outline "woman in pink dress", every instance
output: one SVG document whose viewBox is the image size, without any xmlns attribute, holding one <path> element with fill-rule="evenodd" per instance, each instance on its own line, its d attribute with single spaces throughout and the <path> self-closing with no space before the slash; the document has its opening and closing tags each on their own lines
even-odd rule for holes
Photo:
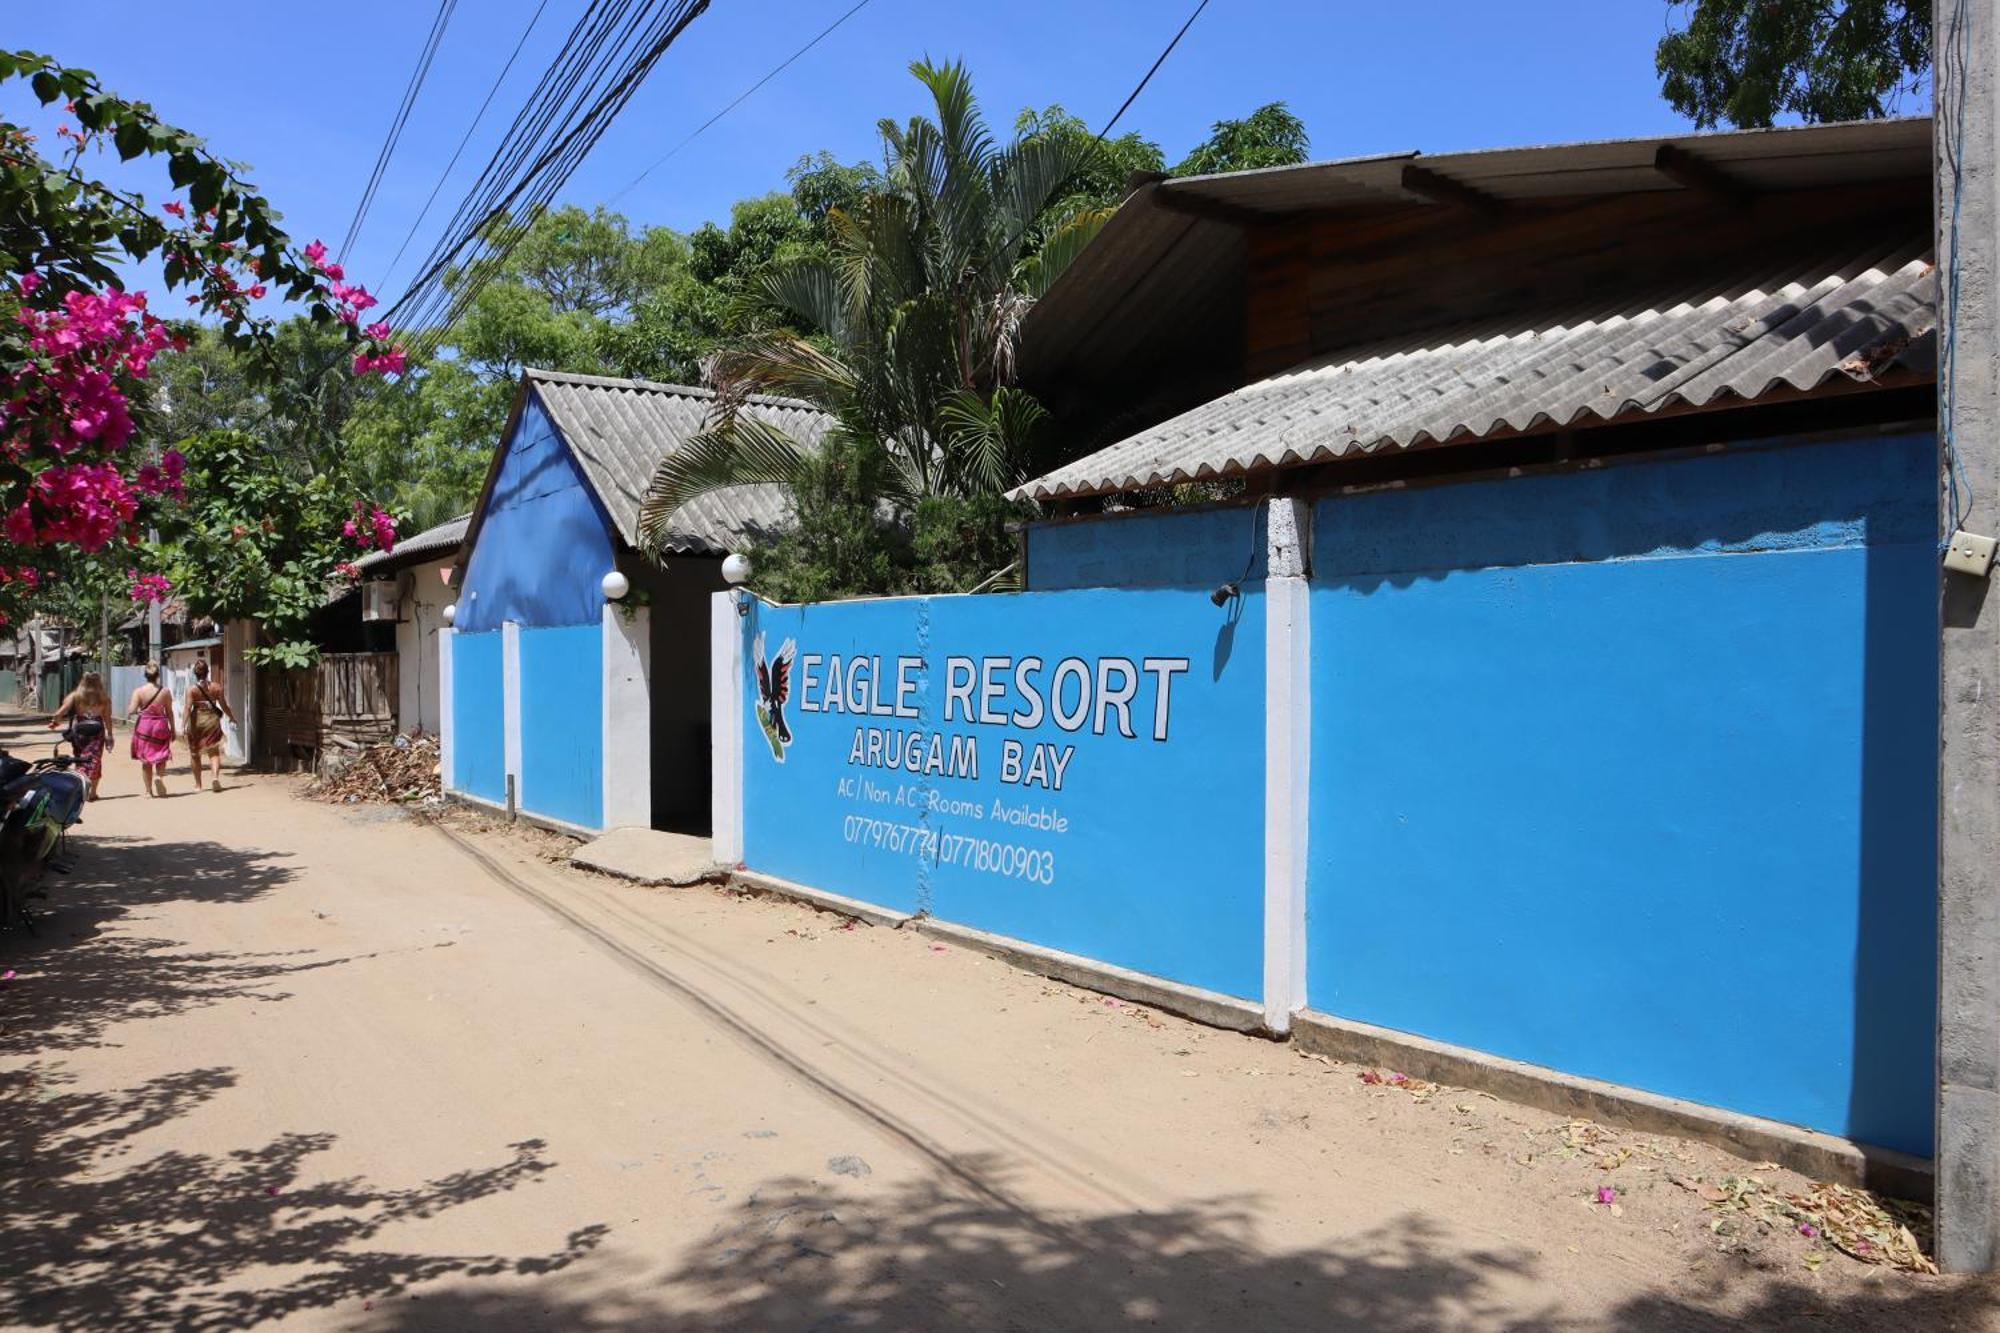
<svg viewBox="0 0 2000 1333">
<path fill-rule="evenodd" d="M 171 692 L 159 683 L 160 667 L 150 663 L 145 668 L 145 683 L 135 690 L 129 703 L 126 717 L 136 717 L 131 744 L 132 756 L 142 764 L 144 775 L 143 784 L 148 796 L 165 796 L 164 771 L 172 755 L 172 744 L 175 734 Z"/>
</svg>

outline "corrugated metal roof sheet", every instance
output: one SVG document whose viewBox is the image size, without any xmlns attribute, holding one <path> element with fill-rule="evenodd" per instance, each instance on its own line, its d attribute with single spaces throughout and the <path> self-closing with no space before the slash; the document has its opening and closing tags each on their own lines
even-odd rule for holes
<svg viewBox="0 0 2000 1333">
<path fill-rule="evenodd" d="M 1809 392 L 1838 377 L 1867 382 L 1892 369 L 1934 372 L 1935 280 L 1927 242 L 1877 243 L 1859 254 L 1823 255 L 1754 273 L 1616 300 L 1601 308 L 1542 312 L 1406 339 L 1349 348 L 1241 388 L 1024 485 L 1014 495 L 1046 499 L 1136 489 L 1334 459 L 1348 454 L 1511 435 L 1542 427 L 1601 422 L 1681 404 L 1698 408 L 1726 400 L 1752 400 L 1782 388 Z"/>
<path fill-rule="evenodd" d="M 695 387 L 530 369 L 525 373 L 626 542 L 637 546 L 639 509 L 658 463 L 704 427 L 715 398 L 711 391 Z M 682 554 L 722 554 L 790 523 L 789 494 L 783 486 L 754 485 L 709 492 L 690 501 L 675 515 L 665 549 Z M 832 421 L 823 412 L 791 399 L 752 397 L 750 413 L 774 424 L 804 445 L 816 445 Z"/>
<path fill-rule="evenodd" d="M 398 568 L 411 563 L 421 563 L 417 557 L 440 558 L 443 553 L 455 549 L 462 544 L 472 518 L 468 513 L 398 541 L 391 553 L 372 552 L 355 562 L 356 567 L 366 572 L 384 566 Z"/>
</svg>

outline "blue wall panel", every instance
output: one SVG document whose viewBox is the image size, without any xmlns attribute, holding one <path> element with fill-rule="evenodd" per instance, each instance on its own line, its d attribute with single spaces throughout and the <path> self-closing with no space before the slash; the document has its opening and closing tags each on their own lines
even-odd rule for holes
<svg viewBox="0 0 2000 1333">
<path fill-rule="evenodd" d="M 886 600 L 801 607 L 758 606 L 745 621 L 745 856 L 752 868 L 900 910 L 917 911 L 1240 997 L 1259 994 L 1262 956 L 1263 598 L 1255 584 L 1226 610 L 1211 605 L 1205 588 Z M 758 639 L 767 663 L 792 646 L 791 692 L 783 713 L 791 741 L 772 736 L 756 711 Z M 1004 770 L 1011 745 L 1023 761 L 1018 773 Z M 1092 703 L 1079 712 L 1087 679 Z"/>
<path fill-rule="evenodd" d="M 1068 520 L 1031 524 L 1027 531 L 1027 587 L 1035 591 L 1096 587 L 1179 587 L 1209 591 L 1228 581 L 1264 577 L 1265 508 L 1261 505 L 1133 513 L 1107 518 Z"/>
<path fill-rule="evenodd" d="M 1932 1140 L 1936 688 L 1933 442 L 1928 436 L 1822 445 L 1329 500 L 1316 509 L 1308 996 L 1313 1008 L 1549 1066 L 1927 1154 Z"/>
<path fill-rule="evenodd" d="M 519 806 L 526 812 L 592 829 L 603 826 L 602 757 L 602 622 L 586 626 L 523 629 L 520 633 L 522 758 Z"/>
<path fill-rule="evenodd" d="M 615 564 L 610 522 L 538 400 L 531 395 L 504 446 L 505 452 L 476 535 L 475 544 L 457 604 L 457 627 L 472 631 L 498 630 L 506 620 L 529 626 L 598 625 L 604 602 L 599 581 Z"/>
<path fill-rule="evenodd" d="M 469 633 L 460 631 L 453 635 L 452 654 L 453 771 L 455 790 L 499 805 L 506 799 L 502 636 L 499 632 Z"/>
</svg>

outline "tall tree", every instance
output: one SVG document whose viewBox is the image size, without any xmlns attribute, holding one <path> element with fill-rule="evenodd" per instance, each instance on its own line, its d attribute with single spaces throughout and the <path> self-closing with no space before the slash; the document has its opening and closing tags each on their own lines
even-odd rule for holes
<svg viewBox="0 0 2000 1333">
<path fill-rule="evenodd" d="M 1210 136 L 1172 169 L 1175 176 L 1198 175 L 1298 164 L 1307 160 L 1311 146 L 1304 122 L 1281 101 L 1263 105 L 1241 120 L 1220 120 L 1213 125 Z"/>
<path fill-rule="evenodd" d="M 1699 126 L 1767 127 L 1788 114 L 1813 123 L 1888 116 L 1925 84 L 1932 63 L 1932 0 L 1668 0 L 1669 22 L 1679 24 L 1657 44 L 1656 63 L 1665 99 Z"/>
</svg>

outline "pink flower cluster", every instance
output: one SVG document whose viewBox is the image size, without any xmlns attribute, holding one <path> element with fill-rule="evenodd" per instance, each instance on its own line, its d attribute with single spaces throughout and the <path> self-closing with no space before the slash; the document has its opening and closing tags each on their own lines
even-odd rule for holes
<svg viewBox="0 0 2000 1333">
<path fill-rule="evenodd" d="M 28 273 L 18 281 L 23 301 L 16 317 L 29 333 L 29 348 L 37 359 L 11 378 L 0 382 L 0 425 L 7 429 L 5 449 L 16 460 L 37 437 L 61 454 L 71 454 L 90 446 L 109 451 L 123 447 L 132 435 L 133 423 L 120 377 L 145 378 L 154 355 L 178 342 L 169 329 L 147 311 L 145 293 L 71 291 L 58 309 L 36 309 L 25 302 L 42 284 L 38 274 Z"/>
<path fill-rule="evenodd" d="M 303 249 L 303 257 L 328 280 L 322 291 L 333 302 L 337 319 L 350 326 L 357 326 L 360 316 L 380 302 L 362 285 L 345 283 L 343 266 L 327 260 L 327 249 L 323 242 L 315 240 Z M 353 357 L 352 367 L 355 374 L 402 374 L 407 368 L 407 352 L 401 345 L 390 343 L 391 328 L 386 322 L 377 321 L 361 329 L 370 344 Z"/>
<path fill-rule="evenodd" d="M 156 573 L 142 573 L 136 570 L 126 570 L 127 576 L 130 581 L 129 595 L 134 602 L 148 604 L 163 602 L 171 595 L 173 588 L 171 581 L 164 575 Z"/>
<path fill-rule="evenodd" d="M 134 488 L 143 494 L 151 496 L 167 495 L 177 499 L 185 497 L 185 458 L 179 451 L 170 449 L 162 454 L 159 462 L 143 464 L 137 470 L 132 480 Z"/>
<path fill-rule="evenodd" d="M 42 469 L 28 488 L 28 497 L 10 509 L 3 520 L 6 540 L 22 547 L 51 542 L 74 545 L 87 553 L 101 550 L 119 537 L 138 512 L 138 496 L 113 463 L 61 463 Z"/>
<path fill-rule="evenodd" d="M 352 505 L 352 515 L 342 526 L 343 535 L 363 550 L 378 550 L 386 554 L 394 549 L 397 534 L 395 517 L 380 508 L 368 506 L 356 500 Z"/>
</svg>

